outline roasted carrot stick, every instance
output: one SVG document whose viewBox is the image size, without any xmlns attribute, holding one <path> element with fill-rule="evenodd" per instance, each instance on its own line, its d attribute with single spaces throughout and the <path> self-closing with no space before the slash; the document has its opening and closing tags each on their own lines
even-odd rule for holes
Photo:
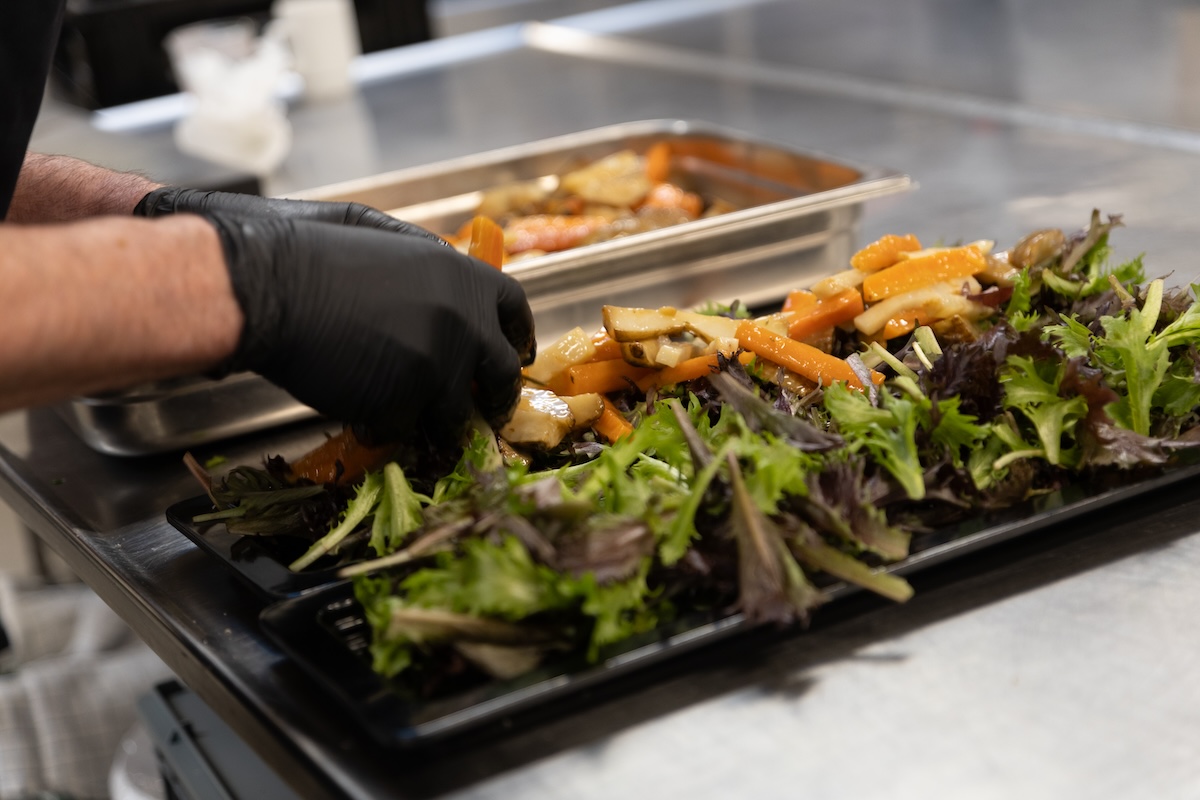
<svg viewBox="0 0 1200 800">
<path fill-rule="evenodd" d="M 911 234 L 906 234 L 902 236 L 888 234 L 863 248 L 853 255 L 850 260 L 851 266 L 865 272 L 874 272 L 893 265 L 899 260 L 901 253 L 919 251 L 921 247 L 917 237 Z"/>
<path fill-rule="evenodd" d="M 710 375 L 718 370 L 718 357 L 715 353 L 687 359 L 672 367 L 667 367 L 650 373 L 638 381 L 638 388 L 645 391 L 654 386 L 667 386 Z"/>
<path fill-rule="evenodd" d="M 509 223 L 504 230 L 504 246 L 507 253 L 514 254 L 530 250 L 553 252 L 569 249 L 578 245 L 594 232 L 608 225 L 610 221 L 607 217 L 596 215 L 532 215 L 518 218 Z"/>
<path fill-rule="evenodd" d="M 895 265 L 867 275 L 862 284 L 863 299 L 870 303 L 929 285 L 957 278 L 967 277 L 983 270 L 987 265 L 986 259 L 976 247 L 966 246 L 941 250 L 915 258 L 902 260 Z"/>
<path fill-rule="evenodd" d="M 818 298 L 812 291 L 806 290 L 794 290 L 788 294 L 780 311 L 787 312 L 802 312 L 812 307 L 818 302 Z"/>
<path fill-rule="evenodd" d="M 323 443 L 294 461 L 290 466 L 293 479 L 309 479 L 316 484 L 334 483 L 349 484 L 358 481 L 366 472 L 378 469 L 387 463 L 397 447 L 393 444 L 377 446 L 362 444 L 348 426 L 339 433 L 326 439 Z"/>
<path fill-rule="evenodd" d="M 661 140 L 649 148 L 645 155 L 645 173 L 647 178 L 654 183 L 659 183 L 667 181 L 670 175 L 671 157 L 671 151 L 669 143 Z"/>
<path fill-rule="evenodd" d="M 640 207 L 675 209 L 694 219 L 699 217 L 703 210 L 703 201 L 700 196 L 668 183 L 659 183 L 650 190 Z"/>
<path fill-rule="evenodd" d="M 498 269 L 502 269 L 504 257 L 504 238 L 503 231 L 500 226 L 488 217 L 480 215 L 473 218 L 471 225 L 470 243 L 468 247 L 468 254 Z"/>
<path fill-rule="evenodd" d="M 616 441 L 625 436 L 630 435 L 633 431 L 633 427 L 608 398 L 602 398 L 604 406 L 602 413 L 593 424 L 593 429 L 601 436 L 611 443 Z"/>
<path fill-rule="evenodd" d="M 802 340 L 836 326 L 850 321 L 864 310 L 864 303 L 861 295 L 857 289 L 849 289 L 834 296 L 817 302 L 807 309 L 794 314 L 788 326 L 788 334 L 791 339 Z"/>
<path fill-rule="evenodd" d="M 841 380 L 860 390 L 865 387 L 847 362 L 811 346 L 773 333 L 745 319 L 737 328 L 737 339 L 741 347 L 813 381 L 824 384 Z M 882 383 L 884 375 L 872 371 L 871 380 L 877 384 Z"/>
<path fill-rule="evenodd" d="M 592 342 L 596 348 L 595 354 L 588 360 L 594 362 L 618 359 L 622 358 L 622 355 L 620 343 L 614 340 L 603 328 L 592 337 Z"/>
<path fill-rule="evenodd" d="M 629 388 L 639 380 L 655 370 L 631 365 L 622 358 L 608 360 L 574 365 L 564 370 L 550 382 L 548 388 L 561 396 L 570 396 L 589 393 L 605 394 Z"/>
<path fill-rule="evenodd" d="M 921 322 L 922 310 L 914 308 L 905 310 L 895 315 L 886 321 L 882 330 L 883 339 L 888 340 L 912 332 Z"/>
</svg>

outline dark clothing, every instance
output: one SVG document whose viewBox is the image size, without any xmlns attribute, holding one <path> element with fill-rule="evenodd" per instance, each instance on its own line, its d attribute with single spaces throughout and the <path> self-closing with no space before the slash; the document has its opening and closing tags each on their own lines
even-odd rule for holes
<svg viewBox="0 0 1200 800">
<path fill-rule="evenodd" d="M 40 107 L 62 19 L 65 0 L 0 0 L 0 221 L 6 216 L 34 123 Z"/>
</svg>

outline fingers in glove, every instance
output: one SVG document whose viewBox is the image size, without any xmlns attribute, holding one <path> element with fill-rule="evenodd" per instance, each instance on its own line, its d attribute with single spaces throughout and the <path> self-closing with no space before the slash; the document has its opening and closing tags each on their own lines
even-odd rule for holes
<svg viewBox="0 0 1200 800">
<path fill-rule="evenodd" d="M 475 406 L 483 417 L 494 427 L 498 427 L 507 421 L 520 396 L 521 382 L 520 363 L 517 352 L 504 342 L 494 340 L 485 344 L 483 354 L 477 366 L 475 376 Z"/>
<path fill-rule="evenodd" d="M 400 234 L 420 237 L 449 247 L 442 238 L 419 226 L 403 221 L 372 207 L 356 202 L 333 202 L 261 197 L 257 195 L 214 191 L 205 191 L 169 186 L 150 191 L 136 206 L 133 213 L 138 216 L 154 217 L 178 213 L 218 214 L 324 222 L 332 224 L 374 228 Z"/>
<path fill-rule="evenodd" d="M 533 315 L 521 284 L 509 276 L 501 274 L 501 285 L 498 290 L 496 304 L 501 333 L 517 354 L 520 365 L 526 366 L 532 363 L 536 355 L 536 341 Z"/>
<path fill-rule="evenodd" d="M 445 240 L 433 233 L 419 226 L 396 218 L 375 208 L 359 203 L 352 202 L 344 204 L 343 224 L 366 227 L 372 227 L 400 234 L 419 236 L 444 245 L 450 246 Z"/>
<path fill-rule="evenodd" d="M 410 405 L 401 407 L 394 407 L 386 413 L 372 416 L 368 418 L 355 420 L 350 425 L 356 437 L 365 444 L 372 446 L 379 446 L 404 440 L 412 435 L 413 431 L 421 428 L 418 411 Z"/>
</svg>

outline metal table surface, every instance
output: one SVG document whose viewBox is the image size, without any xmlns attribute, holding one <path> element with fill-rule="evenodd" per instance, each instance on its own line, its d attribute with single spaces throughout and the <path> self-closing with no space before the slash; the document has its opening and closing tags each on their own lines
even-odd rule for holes
<svg viewBox="0 0 1200 800">
<path fill-rule="evenodd" d="M 740 645 L 698 654 L 544 722 L 420 757 L 380 751 L 257 629 L 259 601 L 163 520 L 166 506 L 197 493 L 176 455 L 120 460 L 91 452 L 47 409 L 0 416 L 0 494 L 246 741 L 306 797 L 607 797 L 611 796 L 920 797 L 1200 797 L 1200 642 L 1193 610 L 1200 602 L 1200 501 L 1193 484 L 1153 495 L 919 578 L 916 598 L 901 607 L 865 601 L 823 611 L 808 633 L 753 638 Z M 1003 247 L 1034 227 L 1083 225 L 1093 207 L 1125 213 L 1128 226 L 1113 237 L 1117 258 L 1145 252 L 1149 271 L 1180 283 L 1200 280 L 1194 249 L 1200 136 L 1172 117 L 1117 124 L 1126 104 L 1057 111 L 1020 92 L 998 93 L 950 70 L 924 72 L 929 52 L 894 48 L 879 58 L 911 67 L 873 71 L 824 53 L 821 74 L 772 45 L 809 17 L 848 34 L 895 24 L 835 2 L 743 3 L 644 2 L 554 22 L 489 30 L 363 63 L 361 92 L 341 105 L 293 108 L 298 147 L 269 186 L 279 192 L 621 121 L 663 117 L 702 118 L 780 141 L 909 171 L 921 185 L 914 194 L 868 203 L 861 237 L 912 230 L 925 240 L 995 238 Z M 203 448 L 196 454 L 254 463 L 266 454 L 295 455 L 315 443 L 327 425 L 304 424 Z M 117 164 L 139 151 L 153 160 L 170 152 L 168 128 L 154 125 L 108 136 L 104 155 Z M 1180 5 L 1165 2 L 1109 31 L 1055 32 L 1068 52 L 1093 35 L 1115 50 Z M 912 3 L 931 12 L 904 18 L 922 44 L 976 31 L 978 19 L 933 14 L 947 3 Z M 1023 4 L 1008 3 L 1010 25 L 1021 33 Z M 43 141 L 70 145 L 74 136 L 45 128 Z M 1013 52 L 989 48 L 984 53 L 1015 68 Z"/>
</svg>

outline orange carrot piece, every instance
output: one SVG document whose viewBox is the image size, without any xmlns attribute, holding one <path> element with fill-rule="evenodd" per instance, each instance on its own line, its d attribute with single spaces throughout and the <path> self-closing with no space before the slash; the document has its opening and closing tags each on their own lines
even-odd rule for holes
<svg viewBox="0 0 1200 800">
<path fill-rule="evenodd" d="M 832 297 L 819 301 L 807 310 L 794 315 L 789 324 L 788 334 L 791 339 L 803 340 L 813 335 L 850 321 L 864 310 L 862 295 L 855 289 L 848 289 Z"/>
<path fill-rule="evenodd" d="M 511 255 L 530 250 L 553 252 L 565 250 L 578 246 L 589 236 L 610 223 L 609 218 L 599 215 L 534 215 L 518 218 L 508 223 L 504 230 L 505 251 Z"/>
<path fill-rule="evenodd" d="M 921 246 L 916 236 L 909 234 L 901 236 L 888 234 L 863 248 L 853 255 L 850 260 L 851 266 L 865 272 L 874 272 L 893 265 L 900 259 L 900 254 L 906 252 L 914 252 L 920 250 Z"/>
<path fill-rule="evenodd" d="M 703 201 L 700 196 L 668 183 L 659 183 L 653 187 L 642 202 L 641 207 L 673 209 L 680 211 L 693 219 L 698 218 L 703 210 Z"/>
<path fill-rule="evenodd" d="M 776 334 L 746 319 L 737 327 L 737 338 L 741 347 L 790 370 L 817 383 L 828 384 L 834 381 L 845 381 L 854 388 L 863 389 L 862 383 L 847 362 L 809 345 Z M 882 383 L 884 376 L 872 370 L 871 379 L 874 384 Z"/>
<path fill-rule="evenodd" d="M 802 312 L 814 306 L 818 301 L 817 296 L 812 292 L 808 290 L 794 290 L 788 294 L 780 311 L 787 312 Z"/>
<path fill-rule="evenodd" d="M 653 372 L 638 381 L 638 387 L 644 391 L 656 386 L 664 386 L 676 384 L 713 374 L 718 368 L 718 357 L 715 353 L 687 359 L 682 361 L 674 367 L 667 367 Z"/>
<path fill-rule="evenodd" d="M 974 247 L 966 246 L 939 251 L 920 257 L 901 261 L 895 265 L 867 275 L 862 286 L 863 297 L 868 302 L 873 302 L 939 282 L 970 276 L 986 268 L 987 263 L 982 253 Z"/>
<path fill-rule="evenodd" d="M 468 248 L 468 254 L 498 269 L 502 269 L 504 257 L 504 236 L 502 228 L 491 219 L 485 216 L 479 215 L 472 219 L 470 241 Z"/>
<path fill-rule="evenodd" d="M 629 388 L 654 370 L 631 365 L 622 358 L 579 364 L 569 367 L 553 379 L 548 388 L 561 396 L 571 396 L 589 393 L 605 394 Z"/>
<path fill-rule="evenodd" d="M 446 238 L 448 241 L 455 240 L 459 242 L 470 242 L 474 223 L 474 217 L 462 224 L 454 236 Z"/>
<path fill-rule="evenodd" d="M 396 451 L 396 444 L 377 446 L 364 444 L 358 440 L 349 426 L 339 433 L 328 438 L 322 443 L 290 464 L 291 474 L 294 479 L 307 479 L 318 484 L 336 483 L 350 484 L 359 480 L 366 472 L 382 468 Z"/>
<path fill-rule="evenodd" d="M 886 341 L 912 332 L 916 327 L 916 320 L 910 317 L 908 318 L 894 318 L 887 321 L 881 331 L 882 338 Z"/>
<path fill-rule="evenodd" d="M 669 179 L 672 154 L 670 144 L 661 140 L 649 148 L 645 155 L 645 173 L 647 178 L 654 183 L 660 183 Z"/>
<path fill-rule="evenodd" d="M 674 367 L 667 367 L 651 373 L 638 381 L 638 388 L 644 391 L 657 386 L 667 386 L 706 376 L 715 373 L 719 367 L 719 362 L 716 354 L 709 354 L 682 361 Z M 744 366 L 749 364 L 757 357 L 753 353 L 745 351 L 739 351 L 737 355 L 738 361 Z"/>
<path fill-rule="evenodd" d="M 594 355 L 587 361 L 594 362 L 613 360 L 623 358 L 620 343 L 614 340 L 605 330 L 601 330 L 592 337 L 592 342 L 595 346 L 596 350 Z"/>
<path fill-rule="evenodd" d="M 895 315 L 887 321 L 882 329 L 882 337 L 886 340 L 910 333 L 922 322 L 922 310 L 917 308 L 906 309 Z"/>
<path fill-rule="evenodd" d="M 609 442 L 613 443 L 625 436 L 632 434 L 634 428 L 609 399 L 602 398 L 604 408 L 600 416 L 593 424 L 593 430 Z"/>
</svg>

